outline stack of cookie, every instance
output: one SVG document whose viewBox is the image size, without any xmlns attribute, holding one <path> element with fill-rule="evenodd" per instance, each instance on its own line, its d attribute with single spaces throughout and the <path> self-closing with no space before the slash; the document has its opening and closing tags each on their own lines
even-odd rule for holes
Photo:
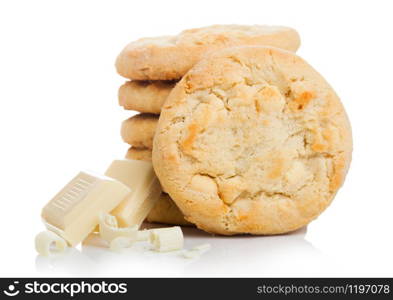
<svg viewBox="0 0 393 300">
<path fill-rule="evenodd" d="M 145 38 L 132 42 L 126 46 L 117 58 L 116 65 L 118 73 L 129 80 L 122 85 L 119 90 L 119 103 L 127 110 L 133 110 L 141 113 L 124 121 L 121 130 L 122 139 L 130 145 L 125 158 L 150 161 L 152 157 L 153 140 L 161 111 L 167 98 L 179 80 L 199 61 L 213 52 L 229 47 L 258 45 L 275 47 L 290 51 L 296 51 L 300 44 L 300 38 L 296 31 L 288 27 L 274 26 L 258 26 L 217 25 L 208 27 L 186 30 L 175 36 L 167 36 L 151 38 Z M 182 225 L 190 225 L 167 193 L 163 193 L 160 201 L 148 216 L 148 221 Z"/>
</svg>

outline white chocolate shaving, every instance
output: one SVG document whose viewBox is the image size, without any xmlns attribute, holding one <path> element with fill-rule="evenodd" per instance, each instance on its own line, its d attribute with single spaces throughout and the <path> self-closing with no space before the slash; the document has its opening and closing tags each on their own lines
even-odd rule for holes
<svg viewBox="0 0 393 300">
<path fill-rule="evenodd" d="M 183 248 L 184 241 L 183 236 L 182 229 L 178 226 L 173 227 L 154 229 L 150 229 L 150 241 L 155 251 L 163 252 L 179 250 Z"/>
<path fill-rule="evenodd" d="M 130 238 L 123 236 L 119 236 L 111 240 L 110 245 L 110 250 L 118 252 L 125 248 L 128 248 L 132 246 L 135 241 L 135 239 Z"/>
<path fill-rule="evenodd" d="M 186 250 L 182 253 L 183 257 L 191 259 L 196 258 L 200 256 L 211 249 L 211 245 L 209 244 L 202 244 L 187 250 Z"/>
<path fill-rule="evenodd" d="M 43 231 L 36 235 L 35 240 L 35 247 L 37 252 L 41 255 L 45 256 L 49 256 L 53 253 L 60 253 L 64 252 L 67 247 L 67 242 L 62 238 L 55 233 L 51 231 Z M 53 244 L 55 248 L 54 252 L 51 248 Z"/>
<path fill-rule="evenodd" d="M 122 228 L 119 228 L 118 225 L 116 217 L 105 213 L 104 213 L 100 215 L 99 230 L 101 238 L 109 242 L 118 237 L 125 237 L 132 240 L 136 240 L 137 238 L 138 230 L 138 226 L 134 226 Z"/>
<path fill-rule="evenodd" d="M 150 237 L 150 230 L 140 230 L 139 232 L 138 230 L 137 237 L 137 241 L 148 241 Z"/>
</svg>

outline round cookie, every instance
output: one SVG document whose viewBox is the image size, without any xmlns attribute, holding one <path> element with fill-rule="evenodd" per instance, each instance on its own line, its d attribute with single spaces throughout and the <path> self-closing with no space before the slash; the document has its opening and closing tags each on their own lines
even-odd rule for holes
<svg viewBox="0 0 393 300">
<path fill-rule="evenodd" d="M 120 106 L 122 106 L 127 110 L 134 110 L 139 112 L 146 113 L 159 114 L 162 106 L 167 97 L 174 86 L 176 82 L 170 81 L 128 81 L 121 86 L 118 93 L 119 101 Z"/>
<path fill-rule="evenodd" d="M 168 194 L 162 193 L 158 201 L 150 212 L 147 217 L 147 221 L 156 223 L 160 223 L 173 225 L 188 226 L 192 226 L 193 224 L 185 220 L 184 216 Z"/>
<path fill-rule="evenodd" d="M 127 152 L 125 156 L 126 159 L 130 159 L 147 161 L 151 161 L 152 154 L 152 150 L 147 148 L 140 148 L 130 147 Z"/>
<path fill-rule="evenodd" d="M 116 63 L 116 67 L 119 74 L 127 78 L 138 80 L 170 80 L 179 79 L 196 63 L 208 52 L 233 46 L 248 45 L 264 45 L 276 47 L 292 51 L 296 51 L 300 45 L 300 38 L 298 34 L 294 29 L 286 27 L 278 26 L 256 25 L 252 26 L 238 25 L 214 25 L 212 26 L 186 30 L 175 36 L 166 36 L 140 39 L 129 44 L 124 48 L 117 58 Z"/>
<path fill-rule="evenodd" d="M 219 51 L 195 65 L 174 88 L 163 107 L 154 140 L 153 155 L 153 165 L 162 185 L 189 221 L 206 231 L 227 235 L 247 233 L 254 234 L 277 234 L 289 232 L 304 226 L 317 217 L 331 202 L 343 182 L 351 160 L 352 144 L 350 124 L 339 98 L 323 77 L 302 59 L 294 54 L 280 49 L 266 47 L 250 46 L 231 48 Z"/>
<path fill-rule="evenodd" d="M 145 148 L 152 149 L 153 139 L 158 121 L 159 116 L 150 114 L 138 114 L 122 122 L 121 131 L 121 136 L 123 141 L 131 145 L 136 148 Z"/>
</svg>

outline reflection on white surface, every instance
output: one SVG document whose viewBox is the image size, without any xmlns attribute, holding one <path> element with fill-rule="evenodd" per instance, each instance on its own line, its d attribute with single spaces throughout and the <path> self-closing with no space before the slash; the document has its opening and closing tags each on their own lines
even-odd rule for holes
<svg viewBox="0 0 393 300">
<path fill-rule="evenodd" d="M 301 230 L 287 235 L 273 236 L 255 236 L 225 237 L 217 236 L 208 238 L 207 241 L 213 244 L 214 250 L 209 252 L 197 263 L 188 266 L 185 272 L 198 273 L 202 275 L 214 274 L 229 275 L 234 276 L 261 275 L 279 271 L 283 269 L 287 270 L 292 269 L 296 269 L 302 264 L 302 257 L 308 257 L 308 259 L 319 255 L 319 253 L 310 243 L 305 240 L 306 229 Z"/>
<path fill-rule="evenodd" d="M 94 274 L 96 267 L 96 263 L 88 257 L 82 254 L 78 249 L 74 248 L 68 248 L 65 253 L 60 254 L 56 254 L 49 257 L 38 255 L 35 262 L 36 266 L 36 270 L 41 273 L 59 274 L 80 275 L 85 275 L 87 270 Z"/>
<path fill-rule="evenodd" d="M 199 257 L 192 259 L 187 259 L 182 256 L 180 251 L 165 253 L 158 253 L 151 250 L 147 242 L 138 243 L 120 253 L 111 252 L 99 238 L 92 236 L 82 245 L 81 250 L 75 249 L 69 249 L 65 254 L 48 257 L 36 256 L 36 270 L 42 274 L 47 272 L 53 275 L 90 276 L 189 276 L 270 276 L 284 272 L 288 276 L 298 274 L 305 264 L 303 260 L 307 260 L 308 273 L 318 269 L 318 264 L 321 260 L 321 254 L 304 238 L 307 230 L 303 229 L 287 235 L 275 236 L 237 236 L 233 237 L 213 236 L 195 228 L 183 228 L 186 249 L 205 243 L 211 244 L 211 250 Z"/>
</svg>

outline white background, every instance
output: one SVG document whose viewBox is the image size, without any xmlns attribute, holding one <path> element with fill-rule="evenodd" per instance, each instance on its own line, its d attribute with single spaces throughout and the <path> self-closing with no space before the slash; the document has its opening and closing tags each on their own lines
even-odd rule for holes
<svg viewBox="0 0 393 300">
<path fill-rule="evenodd" d="M 0 276 L 120 276 L 393 276 L 393 244 L 392 239 L 393 217 L 392 175 L 393 161 L 392 137 L 393 119 L 393 23 L 391 1 L 183 1 L 0 1 L 0 126 L 1 134 L 0 177 Z M 125 44 L 139 37 L 176 33 L 184 29 L 217 23 L 288 25 L 297 29 L 302 37 L 302 45 L 298 53 L 325 76 L 341 97 L 353 125 L 354 145 L 353 163 L 344 186 L 326 212 L 304 230 L 288 235 L 273 237 L 214 237 L 196 230 L 185 230 L 187 247 L 205 242 L 212 244 L 212 250 L 197 260 L 184 260 L 176 254 L 159 255 L 149 251 L 131 250 L 123 254 L 113 254 L 101 248 L 87 247 L 71 250 L 67 255 L 49 258 L 37 257 L 33 243 L 35 234 L 44 228 L 40 219 L 40 210 L 53 195 L 80 170 L 87 169 L 103 172 L 113 159 L 123 157 L 127 147 L 121 140 L 119 133 L 120 122 L 132 114 L 117 106 L 117 89 L 124 80 L 114 72 L 114 59 Z"/>
</svg>

